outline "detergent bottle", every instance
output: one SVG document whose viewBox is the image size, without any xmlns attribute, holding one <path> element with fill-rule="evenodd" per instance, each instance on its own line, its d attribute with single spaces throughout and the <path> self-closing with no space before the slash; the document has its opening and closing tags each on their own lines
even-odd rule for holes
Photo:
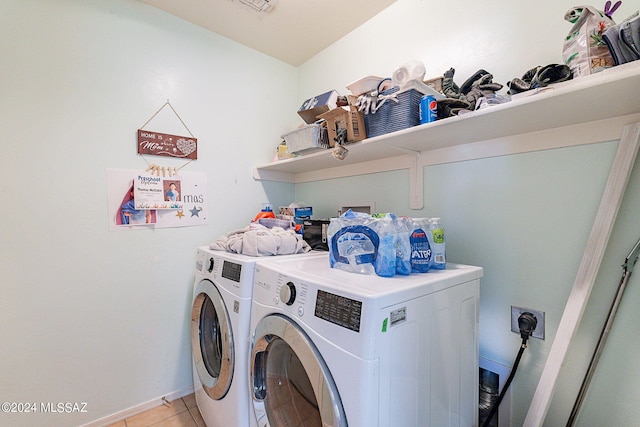
<svg viewBox="0 0 640 427">
<path fill-rule="evenodd" d="M 273 212 L 270 203 L 264 203 L 263 206 L 262 210 L 257 214 L 253 221 L 253 222 L 257 222 L 259 219 L 264 218 L 275 218 L 275 214 Z"/>
</svg>

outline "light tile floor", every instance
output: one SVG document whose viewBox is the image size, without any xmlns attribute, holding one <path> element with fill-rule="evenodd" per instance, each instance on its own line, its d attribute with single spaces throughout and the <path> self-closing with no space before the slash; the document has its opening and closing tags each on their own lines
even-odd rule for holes
<svg viewBox="0 0 640 427">
<path fill-rule="evenodd" d="M 206 426 L 197 406 L 194 394 L 191 394 L 182 398 L 174 400 L 169 404 L 165 404 L 128 418 L 122 421 L 112 424 L 109 427 L 207 427 Z"/>
</svg>

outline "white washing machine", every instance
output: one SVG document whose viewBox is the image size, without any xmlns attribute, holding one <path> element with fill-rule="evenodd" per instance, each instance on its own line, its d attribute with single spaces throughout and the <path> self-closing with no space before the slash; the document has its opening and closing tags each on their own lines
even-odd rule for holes
<svg viewBox="0 0 640 427">
<path fill-rule="evenodd" d="M 248 361 L 250 349 L 250 312 L 255 264 L 260 258 L 212 250 L 204 246 L 197 249 L 194 287 L 191 318 L 191 339 L 193 358 L 193 373 L 195 397 L 201 414 L 208 427 L 247 427 L 256 425 L 255 419 L 250 416 L 250 400 L 248 388 Z M 318 251 L 304 254 L 271 257 L 278 259 L 287 259 L 317 255 Z"/>
<path fill-rule="evenodd" d="M 259 427 L 338 427 L 413 427 L 478 426 L 478 320 L 479 281 L 483 272 L 480 267 L 449 264 L 446 270 L 393 278 L 354 274 L 330 268 L 328 257 L 273 262 L 264 259 L 256 264 L 251 312 L 252 347 L 250 359 L 250 389 L 253 411 Z"/>
</svg>

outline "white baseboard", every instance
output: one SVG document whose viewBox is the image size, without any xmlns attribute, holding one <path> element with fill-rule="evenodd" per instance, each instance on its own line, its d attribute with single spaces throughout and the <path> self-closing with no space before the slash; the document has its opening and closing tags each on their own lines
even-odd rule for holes
<svg viewBox="0 0 640 427">
<path fill-rule="evenodd" d="M 162 405 L 166 401 L 172 401 L 188 395 L 194 392 L 192 384 L 191 386 L 172 392 L 140 404 L 88 423 L 81 426 L 82 427 L 103 427 L 125 419 Z"/>
</svg>

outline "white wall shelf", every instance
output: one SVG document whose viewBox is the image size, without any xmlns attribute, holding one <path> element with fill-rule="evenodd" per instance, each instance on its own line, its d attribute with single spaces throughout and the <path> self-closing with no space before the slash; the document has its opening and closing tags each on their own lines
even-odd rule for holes
<svg viewBox="0 0 640 427">
<path fill-rule="evenodd" d="M 609 69 L 599 73 L 552 85 L 537 93 L 530 91 L 505 104 L 379 136 L 348 145 L 349 155 L 343 160 L 337 160 L 331 154 L 331 150 L 325 150 L 294 158 L 261 165 L 254 168 L 254 179 L 269 180 L 297 183 L 402 169 L 409 169 L 412 176 L 411 208 L 422 209 L 422 169 L 426 165 L 547 149 L 619 139 L 624 125 L 638 120 L 637 116 L 640 112 L 640 60 Z"/>
</svg>

